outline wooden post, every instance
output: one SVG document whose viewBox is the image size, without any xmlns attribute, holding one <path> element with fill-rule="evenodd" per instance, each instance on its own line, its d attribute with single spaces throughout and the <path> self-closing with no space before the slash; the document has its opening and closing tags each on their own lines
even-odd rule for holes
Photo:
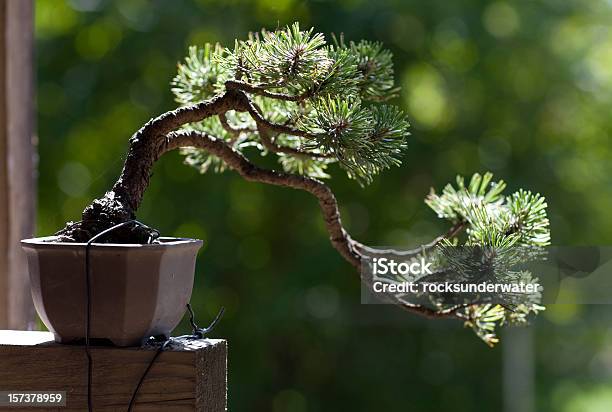
<svg viewBox="0 0 612 412">
<path fill-rule="evenodd" d="M 34 325 L 34 311 L 29 288 L 29 281 L 25 258 L 19 243 L 22 238 L 31 237 L 34 231 L 35 207 L 34 151 L 33 146 L 34 125 L 33 104 L 33 0 L 0 0 L 0 328 L 21 329 L 32 329 Z"/>
<path fill-rule="evenodd" d="M 217 339 L 193 340 L 180 339 L 161 353 L 148 373 L 138 393 L 133 411 L 186 411 L 219 412 L 226 410 L 226 376 L 227 354 L 226 341 Z M 48 332 L 20 331 L 0 331 L 0 391 L 28 392 L 37 391 L 66 391 L 66 407 L 45 407 L 17 408 L 21 411 L 50 411 L 67 412 L 87 410 L 87 360 L 84 346 L 64 345 L 52 342 L 53 336 Z M 134 348 L 92 347 L 93 369 L 92 397 L 94 411 L 126 411 L 133 392 L 155 353 L 155 348 Z"/>
</svg>

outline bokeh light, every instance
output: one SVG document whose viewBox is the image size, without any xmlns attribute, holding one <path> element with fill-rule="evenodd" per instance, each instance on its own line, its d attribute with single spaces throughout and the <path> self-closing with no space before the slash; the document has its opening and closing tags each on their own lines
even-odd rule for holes
<svg viewBox="0 0 612 412">
<path fill-rule="evenodd" d="M 110 187 L 121 169 L 129 137 L 150 118 L 175 107 L 168 85 L 189 44 L 216 41 L 231 47 L 234 39 L 262 27 L 273 28 L 296 21 L 326 33 L 344 33 L 347 39 L 379 40 L 393 51 L 397 83 L 404 88 L 396 101 L 407 113 L 413 125 L 402 167 L 384 172 L 371 186 L 362 189 L 333 168 L 334 180 L 329 183 L 337 194 L 348 230 L 358 239 L 373 245 L 417 246 L 448 229 L 422 203 L 431 185 L 438 188 L 462 174 L 491 170 L 512 188 L 525 187 L 546 195 L 551 217 L 553 242 L 560 245 L 612 243 L 612 138 L 612 29 L 612 3 L 607 0 L 472 1 L 256 0 L 36 0 L 37 111 L 40 162 L 39 179 L 38 234 L 51 235 L 68 220 L 78 220 L 83 207 Z M 249 183 L 232 173 L 202 175 L 182 165 L 180 155 L 172 153 L 159 160 L 138 217 L 168 236 L 191 236 L 203 239 L 192 303 L 202 325 L 224 305 L 227 313 L 214 335 L 229 339 L 229 410 L 270 411 L 309 411 L 500 410 L 502 403 L 502 350 L 487 348 L 459 324 L 418 319 L 395 308 L 360 305 L 359 278 L 330 245 L 316 202 L 310 195 L 292 190 Z M 533 324 L 536 410 L 546 412 L 608 411 L 611 401 L 610 312 L 606 306 L 553 305 Z M 178 333 L 189 330 L 184 322 Z"/>
</svg>

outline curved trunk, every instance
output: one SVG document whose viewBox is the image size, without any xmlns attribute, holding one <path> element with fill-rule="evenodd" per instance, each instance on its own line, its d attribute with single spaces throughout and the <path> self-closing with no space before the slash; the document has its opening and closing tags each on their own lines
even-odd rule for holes
<svg viewBox="0 0 612 412">
<path fill-rule="evenodd" d="M 167 134 L 186 124 L 201 121 L 214 115 L 218 115 L 230 110 L 245 107 L 246 96 L 240 92 L 231 90 L 210 100 L 184 107 L 165 113 L 149 121 L 131 137 L 129 148 L 122 172 L 111 190 L 102 197 L 94 200 L 84 211 L 80 222 L 68 222 L 65 228 L 56 234 L 64 241 L 85 242 L 98 233 L 119 223 L 135 218 L 135 214 L 141 203 L 144 193 L 148 186 L 153 166 L 163 153 Z M 152 229 L 134 228 L 124 228 L 109 236 L 109 240 L 146 243 L 157 236 Z"/>
<path fill-rule="evenodd" d="M 182 147 L 195 147 L 203 149 L 220 158 L 231 168 L 247 180 L 304 190 L 315 196 L 318 200 L 332 244 L 342 257 L 359 271 L 366 252 L 372 249 L 353 240 L 343 227 L 336 199 L 332 191 L 324 183 L 309 177 L 259 168 L 224 141 L 208 134 L 192 131 L 173 131 L 186 124 L 200 121 L 214 115 L 221 115 L 230 110 L 249 112 L 265 136 L 268 132 L 299 133 L 299 131 L 269 122 L 260 114 L 246 95 L 241 90 L 229 89 L 227 92 L 208 101 L 174 110 L 151 120 L 132 136 L 124 167 L 113 188 L 102 197 L 93 201 L 83 212 L 83 219 L 79 222 L 69 222 L 57 235 L 61 241 L 86 242 L 97 234 L 117 224 L 133 219 L 148 186 L 153 166 L 160 157 L 168 151 Z M 148 243 L 159 235 L 154 229 L 138 225 L 127 225 L 109 234 L 105 241 L 120 243 Z M 408 311 L 429 317 L 447 317 L 463 319 L 464 315 L 460 311 L 464 305 L 440 311 L 426 307 L 397 300 L 398 305 Z"/>
</svg>

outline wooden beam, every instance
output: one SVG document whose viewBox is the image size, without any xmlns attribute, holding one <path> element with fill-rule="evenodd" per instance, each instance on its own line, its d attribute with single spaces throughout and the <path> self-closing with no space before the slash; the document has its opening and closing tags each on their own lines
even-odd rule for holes
<svg viewBox="0 0 612 412">
<path fill-rule="evenodd" d="M 35 316 L 29 289 L 29 280 L 25 258 L 19 243 L 20 239 L 33 236 L 34 231 L 35 209 L 34 147 L 33 82 L 33 0 L 0 0 L 0 328 L 23 329 L 33 329 Z"/>
<path fill-rule="evenodd" d="M 193 411 L 220 412 L 226 410 L 226 378 L 227 350 L 226 341 L 217 339 L 189 340 L 184 339 L 170 345 L 157 359 L 139 390 L 133 411 Z M 55 344 L 49 332 L 0 331 L 0 391 L 66 391 L 66 407 L 45 408 L 45 410 L 67 411 L 87 411 L 87 360 L 84 346 Z M 125 411 L 136 386 L 155 353 L 155 348 L 134 348 L 92 347 L 93 367 L 93 377 L 92 394 L 94 411 Z M 40 408 L 18 408 L 22 411 L 40 411 Z"/>
</svg>

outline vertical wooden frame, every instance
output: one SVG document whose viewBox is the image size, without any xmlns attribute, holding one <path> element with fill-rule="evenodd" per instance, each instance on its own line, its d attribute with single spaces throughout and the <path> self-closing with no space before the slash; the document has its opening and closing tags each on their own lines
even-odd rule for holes
<svg viewBox="0 0 612 412">
<path fill-rule="evenodd" d="M 34 312 L 29 289 L 29 279 L 24 255 L 21 250 L 19 240 L 30 236 L 34 233 L 35 210 L 35 171 L 33 89 L 34 70 L 33 47 L 33 0 L 0 0 L 0 328 L 21 329 L 31 329 L 34 324 Z"/>
</svg>

